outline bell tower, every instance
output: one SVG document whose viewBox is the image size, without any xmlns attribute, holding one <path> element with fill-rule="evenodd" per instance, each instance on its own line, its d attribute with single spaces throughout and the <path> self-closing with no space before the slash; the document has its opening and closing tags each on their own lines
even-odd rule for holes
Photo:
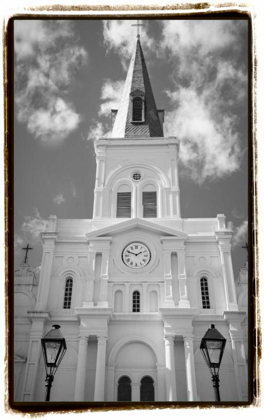
<svg viewBox="0 0 264 420">
<path fill-rule="evenodd" d="M 108 219 L 119 218 L 123 219 L 134 218 L 161 219 L 180 218 L 180 206 L 178 172 L 179 139 L 172 137 L 163 137 L 164 110 L 157 109 L 146 65 L 142 49 L 138 35 L 135 49 L 129 67 L 122 96 L 118 110 L 112 110 L 112 130 L 109 137 L 96 139 L 94 143 L 97 165 L 93 219 Z"/>
</svg>

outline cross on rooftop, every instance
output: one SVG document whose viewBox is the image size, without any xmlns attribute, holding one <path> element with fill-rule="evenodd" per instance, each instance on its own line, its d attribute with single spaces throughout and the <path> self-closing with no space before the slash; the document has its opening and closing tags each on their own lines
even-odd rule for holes
<svg viewBox="0 0 264 420">
<path fill-rule="evenodd" d="M 27 262 L 28 256 L 27 258 L 28 251 L 33 249 L 33 248 L 29 246 L 29 244 L 27 244 L 27 246 L 24 248 L 21 249 L 26 251 L 26 253 L 25 258 L 23 262 L 25 265 Z"/>
<path fill-rule="evenodd" d="M 137 24 L 133 24 L 130 26 L 137 26 L 137 38 L 139 39 L 140 38 L 139 29 L 140 26 L 144 26 L 144 24 L 140 24 L 139 21 L 139 20 L 137 20 Z"/>
</svg>

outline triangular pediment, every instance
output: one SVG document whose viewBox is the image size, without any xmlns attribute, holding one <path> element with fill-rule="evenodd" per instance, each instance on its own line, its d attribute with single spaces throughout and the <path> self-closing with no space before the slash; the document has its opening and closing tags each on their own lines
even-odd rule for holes
<svg viewBox="0 0 264 420">
<path fill-rule="evenodd" d="M 101 237 L 111 236 L 111 235 L 128 231 L 132 229 L 136 229 L 136 228 L 151 232 L 158 234 L 162 236 L 167 236 L 172 238 L 176 238 L 184 240 L 189 236 L 185 233 L 177 230 L 173 228 L 168 227 L 158 223 L 151 222 L 148 220 L 138 218 L 134 218 L 129 220 L 124 221 L 90 232 L 86 235 L 87 239 L 91 239 Z"/>
</svg>

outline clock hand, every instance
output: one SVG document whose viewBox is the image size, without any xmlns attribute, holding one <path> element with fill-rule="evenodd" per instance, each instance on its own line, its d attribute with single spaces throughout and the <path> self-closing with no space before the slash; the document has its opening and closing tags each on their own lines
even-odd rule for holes
<svg viewBox="0 0 264 420">
<path fill-rule="evenodd" d="M 131 252 L 131 251 L 128 250 L 126 251 L 134 255 L 138 255 L 136 254 Z"/>
</svg>

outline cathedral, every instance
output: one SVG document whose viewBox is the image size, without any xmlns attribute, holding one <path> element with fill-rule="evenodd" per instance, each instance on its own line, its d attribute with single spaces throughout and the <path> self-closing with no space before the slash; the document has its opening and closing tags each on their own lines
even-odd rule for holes
<svg viewBox="0 0 264 420">
<path fill-rule="evenodd" d="M 45 369 L 40 340 L 58 323 L 68 348 L 54 378 L 51 391 L 51 401 L 112 402 L 132 401 L 167 402 L 192 402 L 215 401 L 211 375 L 200 350 L 201 340 L 212 323 L 227 341 L 219 374 L 221 401 L 248 401 L 247 288 L 247 268 L 234 280 L 231 252 L 232 232 L 226 227 L 224 214 L 218 214 L 211 218 L 183 218 L 181 214 L 178 169 L 180 138 L 163 136 L 164 110 L 157 109 L 140 41 L 139 34 L 128 71 L 119 108 L 111 111 L 112 129 L 108 137 L 94 139 L 96 166 L 93 219 L 58 219 L 53 215 L 49 217 L 47 228 L 42 234 L 43 250 L 40 275 L 36 275 L 26 258 L 14 275 L 14 402 L 37 402 L 45 400 Z"/>
</svg>

